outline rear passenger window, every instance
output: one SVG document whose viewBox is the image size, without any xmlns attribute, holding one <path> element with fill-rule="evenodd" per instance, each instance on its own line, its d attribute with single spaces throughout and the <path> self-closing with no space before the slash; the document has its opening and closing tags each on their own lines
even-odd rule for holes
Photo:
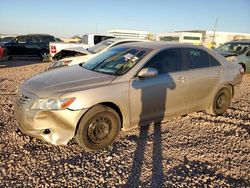
<svg viewBox="0 0 250 188">
<path fill-rule="evenodd" d="M 41 43 L 46 43 L 47 41 L 47 39 L 43 36 L 39 36 Z"/>
<path fill-rule="evenodd" d="M 30 37 L 29 37 L 32 43 L 40 43 L 40 39 L 38 37 L 34 36 Z"/>
<path fill-rule="evenodd" d="M 213 66 L 220 66 L 221 65 L 213 56 L 209 55 L 210 60 L 210 64 L 211 68 Z"/>
<path fill-rule="evenodd" d="M 55 41 L 54 37 L 50 36 L 39 36 L 41 44 L 42 43 L 47 43 Z"/>
<path fill-rule="evenodd" d="M 144 67 L 147 68 L 154 68 L 158 70 L 158 74 L 161 74 L 171 72 L 181 71 L 182 69 L 182 65 L 180 57 L 180 50 L 178 49 L 169 49 L 162 51 L 157 54 L 151 59 L 149 61 Z"/>
<path fill-rule="evenodd" d="M 186 57 L 189 64 L 189 67 L 192 69 L 200 68 L 209 67 L 209 57 L 207 53 L 208 52 L 202 51 L 204 50 L 196 49 L 189 48 L 185 50 Z"/>
</svg>

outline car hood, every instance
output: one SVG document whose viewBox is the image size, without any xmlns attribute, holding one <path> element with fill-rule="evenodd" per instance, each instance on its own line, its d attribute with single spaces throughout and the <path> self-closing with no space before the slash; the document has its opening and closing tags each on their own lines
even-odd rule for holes
<svg viewBox="0 0 250 188">
<path fill-rule="evenodd" d="M 72 47 L 70 48 L 66 48 L 62 50 L 67 51 L 73 51 L 83 53 L 88 55 L 89 54 L 93 54 L 86 49 L 82 47 Z"/>
<path fill-rule="evenodd" d="M 81 61 L 79 63 L 83 62 L 82 59 L 83 61 L 86 57 L 87 56 L 89 55 L 83 55 L 81 56 L 67 57 L 59 60 L 59 62 L 63 61 L 61 62 L 66 61 Z"/>
<path fill-rule="evenodd" d="M 65 56 L 69 57 L 73 56 L 69 53 L 73 52 L 80 53 L 82 55 L 88 55 L 93 54 L 86 49 L 82 47 L 70 47 L 72 48 L 67 48 L 63 49 L 54 55 L 52 59 L 57 60 L 59 60 L 63 58 L 60 56 Z"/>
<path fill-rule="evenodd" d="M 92 55 L 85 55 L 81 56 L 69 57 L 58 60 L 61 61 L 70 61 L 75 62 L 73 61 L 79 62 L 77 64 L 86 62 L 86 61 L 95 56 L 97 55 L 94 54 L 90 54 Z M 76 63 L 70 63 L 70 65 L 74 64 Z"/>
<path fill-rule="evenodd" d="M 67 93 L 73 92 L 109 84 L 116 76 L 99 73 L 85 69 L 79 65 L 75 65 L 73 66 L 60 68 L 44 72 L 37 75 L 29 79 L 22 85 L 21 89 L 34 94 L 40 97 L 40 98 L 57 97 Z"/>
</svg>

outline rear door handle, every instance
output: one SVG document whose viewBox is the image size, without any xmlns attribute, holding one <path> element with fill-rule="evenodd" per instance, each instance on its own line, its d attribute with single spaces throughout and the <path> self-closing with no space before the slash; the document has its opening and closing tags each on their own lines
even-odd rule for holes
<svg viewBox="0 0 250 188">
<path fill-rule="evenodd" d="M 176 80 L 179 82 L 180 82 L 184 83 L 186 80 L 186 78 L 184 77 L 180 77 Z"/>
<path fill-rule="evenodd" d="M 218 73 L 221 77 L 223 74 L 223 70 L 219 70 Z"/>
</svg>

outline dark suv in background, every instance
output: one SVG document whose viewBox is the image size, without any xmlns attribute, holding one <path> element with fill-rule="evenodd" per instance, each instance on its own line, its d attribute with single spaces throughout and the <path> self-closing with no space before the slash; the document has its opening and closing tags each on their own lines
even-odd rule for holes
<svg viewBox="0 0 250 188">
<path fill-rule="evenodd" d="M 16 37 L 10 41 L 4 44 L 3 47 L 6 48 L 7 52 L 7 54 L 12 60 L 12 57 L 19 56 L 37 56 L 42 58 L 40 59 L 44 59 L 49 53 L 49 42 L 53 42 L 56 41 L 54 36 L 42 34 L 30 34 L 26 35 L 21 35 Z"/>
</svg>

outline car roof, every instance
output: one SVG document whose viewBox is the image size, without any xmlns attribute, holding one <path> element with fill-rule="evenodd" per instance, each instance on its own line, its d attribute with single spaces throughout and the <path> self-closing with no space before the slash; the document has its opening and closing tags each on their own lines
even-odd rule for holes
<svg viewBox="0 0 250 188">
<path fill-rule="evenodd" d="M 119 45 L 119 46 L 128 47 L 145 48 L 152 49 L 152 50 L 157 49 L 168 48 L 189 47 L 195 48 L 200 47 L 202 46 L 200 46 L 189 44 L 178 43 L 168 42 L 160 42 L 148 41 L 146 42 L 141 42 L 127 43 Z"/>
<path fill-rule="evenodd" d="M 23 36 L 47 36 L 54 37 L 52 35 L 46 34 L 29 34 L 25 35 L 19 35 L 16 37 Z"/>
<path fill-rule="evenodd" d="M 110 38 L 104 41 L 106 41 L 120 42 L 125 41 L 123 42 L 128 41 L 139 41 L 137 42 L 142 41 L 148 41 L 146 40 L 140 39 L 126 38 Z"/>
<path fill-rule="evenodd" d="M 232 41 L 225 43 L 228 44 L 233 44 L 231 43 L 236 44 L 250 44 L 250 40 L 238 40 L 236 41 Z"/>
</svg>

